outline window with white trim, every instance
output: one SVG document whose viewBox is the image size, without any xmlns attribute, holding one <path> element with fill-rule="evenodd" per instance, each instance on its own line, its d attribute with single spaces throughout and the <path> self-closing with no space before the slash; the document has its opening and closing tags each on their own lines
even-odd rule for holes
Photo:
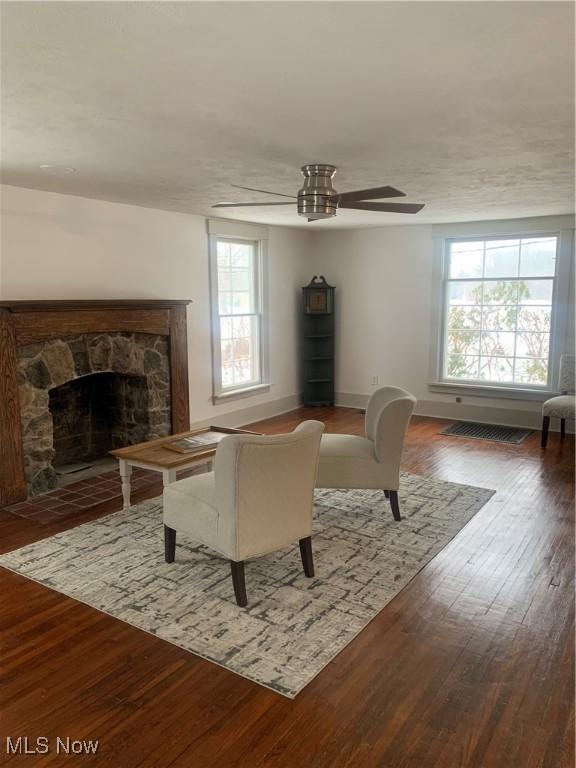
<svg viewBox="0 0 576 768">
<path fill-rule="evenodd" d="M 215 236 L 211 241 L 211 269 L 214 381 L 214 397 L 231 395 L 265 385 L 264 371 L 265 367 L 263 320 L 263 250 L 261 241 L 245 239 Z"/>
<path fill-rule="evenodd" d="M 549 388 L 551 380 L 551 346 L 556 288 L 559 238 L 555 235 L 545 236 L 505 237 L 447 240 L 444 270 L 444 312 L 440 367 L 442 381 L 523 388 Z"/>
</svg>

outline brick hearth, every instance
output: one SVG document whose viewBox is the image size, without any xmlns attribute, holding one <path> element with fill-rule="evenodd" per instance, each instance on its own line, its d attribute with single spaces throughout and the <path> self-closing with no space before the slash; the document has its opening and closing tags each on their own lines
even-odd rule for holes
<svg viewBox="0 0 576 768">
<path fill-rule="evenodd" d="M 118 471 L 110 470 L 89 478 L 68 484 L 64 487 L 47 492 L 25 501 L 6 507 L 2 510 L 40 524 L 47 524 L 63 518 L 73 518 L 74 516 L 107 502 L 115 500 L 120 508 L 122 504 L 121 482 Z M 132 494 L 136 498 L 140 492 L 145 490 L 161 496 L 163 487 L 162 479 L 160 473 L 134 467 L 131 478 Z M 205 471 L 204 465 L 197 468 L 188 469 L 178 473 L 178 480 Z"/>
</svg>

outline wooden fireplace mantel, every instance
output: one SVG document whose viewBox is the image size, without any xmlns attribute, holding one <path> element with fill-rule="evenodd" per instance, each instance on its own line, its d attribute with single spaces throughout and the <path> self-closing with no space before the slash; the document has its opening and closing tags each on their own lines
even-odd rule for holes
<svg viewBox="0 0 576 768">
<path fill-rule="evenodd" d="M 186 305 L 191 301 L 179 300 L 134 299 L 130 300 L 104 300 L 0 301 L 0 507 L 26 499 L 27 495 L 24 467 L 17 374 L 18 348 L 26 345 L 77 334 L 92 333 L 136 332 L 164 335 L 169 338 L 172 432 L 188 431 L 190 425 L 187 347 Z"/>
</svg>

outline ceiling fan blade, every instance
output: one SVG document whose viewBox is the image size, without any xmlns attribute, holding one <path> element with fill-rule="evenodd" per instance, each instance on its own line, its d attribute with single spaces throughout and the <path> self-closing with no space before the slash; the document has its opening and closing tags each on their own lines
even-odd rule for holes
<svg viewBox="0 0 576 768">
<path fill-rule="evenodd" d="M 296 199 L 296 196 L 264 190 L 253 188 L 233 184 L 230 186 L 240 189 L 248 190 L 249 191 L 253 191 L 261 193 L 287 197 L 291 198 Z"/>
<path fill-rule="evenodd" d="M 296 205 L 296 201 L 292 202 L 248 202 L 230 203 L 226 202 L 214 204 L 210 207 L 214 208 L 235 207 L 258 206 L 275 206 L 292 205 Z"/>
<path fill-rule="evenodd" d="M 417 213 L 424 208 L 424 204 L 394 203 L 381 203 L 359 202 L 349 202 L 351 203 L 342 202 L 337 206 L 340 208 L 347 209 L 364 210 L 386 212 L 393 212 L 411 214 Z"/>
<path fill-rule="evenodd" d="M 375 188 L 348 192 L 345 192 L 339 195 L 340 201 L 357 201 L 395 197 L 407 196 L 404 193 L 391 186 L 384 186 Z"/>
</svg>

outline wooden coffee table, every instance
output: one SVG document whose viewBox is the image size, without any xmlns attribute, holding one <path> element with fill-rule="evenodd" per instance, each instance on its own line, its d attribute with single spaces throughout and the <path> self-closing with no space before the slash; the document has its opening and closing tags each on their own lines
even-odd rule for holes
<svg viewBox="0 0 576 768">
<path fill-rule="evenodd" d="M 259 434 L 246 430 L 236 429 L 215 426 L 184 432 L 110 451 L 111 455 L 118 459 L 122 486 L 123 508 L 127 509 L 130 505 L 132 467 L 138 467 L 162 473 L 164 487 L 177 479 L 177 472 L 202 464 L 207 464 L 207 471 L 212 470 L 212 459 L 216 452 L 216 447 L 187 454 L 180 453 L 165 447 L 167 442 L 177 439 L 197 435 L 209 431 L 215 431 L 230 434 Z"/>
</svg>

